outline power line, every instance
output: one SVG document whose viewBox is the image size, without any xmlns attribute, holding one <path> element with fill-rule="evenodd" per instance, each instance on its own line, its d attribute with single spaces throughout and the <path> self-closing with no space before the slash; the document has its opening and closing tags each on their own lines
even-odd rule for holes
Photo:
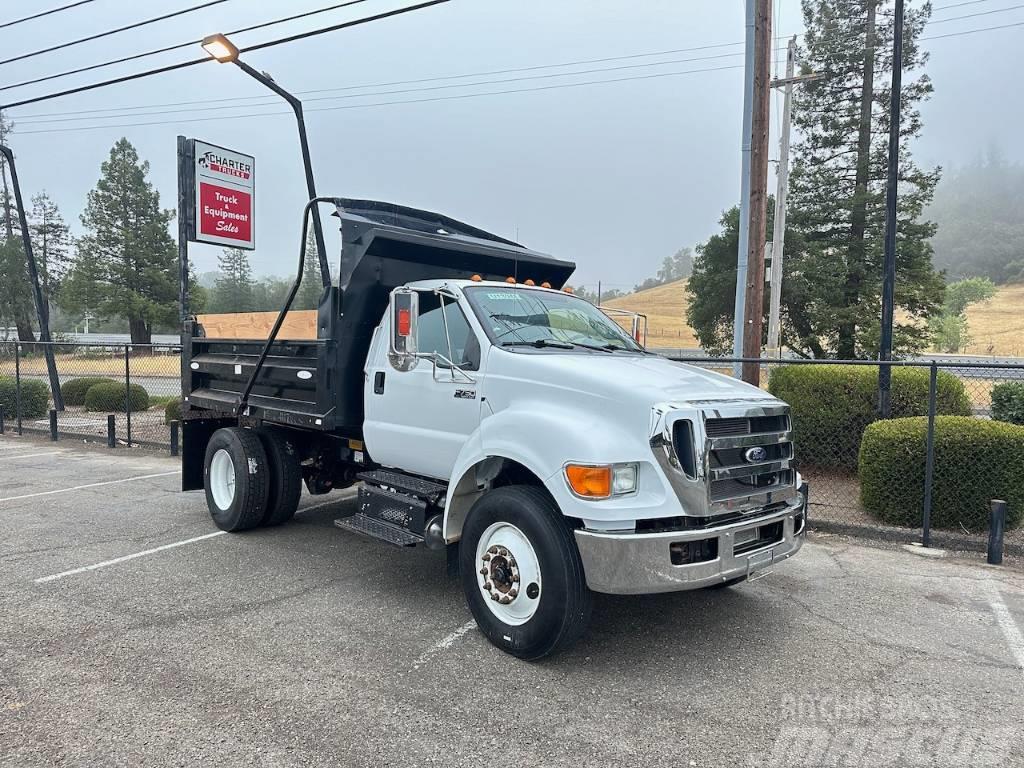
<svg viewBox="0 0 1024 768">
<path fill-rule="evenodd" d="M 741 69 L 744 65 L 729 65 L 725 66 L 673 72 L 626 76 L 626 77 L 514 89 L 411 99 L 314 108 L 304 110 L 307 114 L 311 112 L 324 112 L 396 105 L 458 100 L 487 96 L 534 92 L 640 80 L 646 80 L 674 76 Z M 188 118 L 171 121 L 153 121 L 126 124 L 87 126 L 29 131 L 19 131 L 19 135 L 26 135 L 115 128 L 162 125 L 220 120 L 291 115 L 286 111 L 206 117 Z"/>
<path fill-rule="evenodd" d="M 921 41 L 941 39 L 997 30 L 999 30 L 1024 26 L 1024 21 L 1021 22 L 1011 23 L 989 27 L 930 36 L 918 38 Z"/>
<path fill-rule="evenodd" d="M 0 86 L 0 92 L 29 85 L 35 84 L 131 61 L 193 46 L 199 44 L 201 40 L 191 40 L 186 42 L 171 45 L 61 72 L 15 83 L 10 85 Z M 225 33 L 230 36 L 265 28 L 316 15 L 365 2 L 367 0 L 348 0 L 343 2 L 322 8 L 236 29 Z"/>
<path fill-rule="evenodd" d="M 933 12 L 960 7 L 979 4 L 985 2 L 989 2 L 992 0 L 965 0 L 967 1 L 932 7 Z"/>
<path fill-rule="evenodd" d="M 296 95 L 307 95 L 321 93 L 387 87 L 466 78 L 507 74 L 559 67 L 564 67 L 690 52 L 741 45 L 741 42 L 700 46 L 643 53 L 639 53 L 530 66 L 442 76 L 436 76 L 338 87 L 334 88 L 295 91 Z M 236 97 L 158 104 L 140 105 L 112 108 L 85 110 L 77 110 L 70 112 L 36 113 L 21 116 L 22 119 L 90 113 L 147 109 L 237 101 L 268 100 L 263 96 L 251 96 L 247 97 Z M 741 51 L 727 55 L 742 55 Z M 361 3 L 365 0 L 354 0 Z M 269 100 L 276 103 L 276 99 Z"/>
<path fill-rule="evenodd" d="M 321 28 L 240 49 L 240 53 L 267 48 L 347 28 L 404 14 L 410 12 L 449 2 L 451 0 L 426 0 L 424 2 Z M 135 80 L 212 61 L 209 56 L 164 66 L 103 81 L 23 100 L 0 106 L 0 110 L 44 101 L 64 96 L 93 90 L 107 86 Z"/>
<path fill-rule="evenodd" d="M 454 83 L 386 91 L 356 93 L 352 94 L 317 97 L 303 100 L 308 103 L 408 93 L 502 84 L 507 83 L 608 72 L 711 60 L 742 55 L 741 52 L 701 57 L 696 57 L 590 69 L 568 72 L 559 72 L 467 83 Z M 53 123 L 101 119 L 109 119 L 143 117 L 194 111 L 193 109 L 182 109 L 158 110 L 151 112 L 141 112 L 131 115 L 119 114 L 99 116 L 44 118 L 35 120 L 27 119 L 28 116 L 16 116 L 20 124 Z M 241 105 L 216 105 L 205 108 L 209 110 L 234 109 Z M 246 106 L 260 106 L 276 104 L 275 100 Z M 322 89 L 314 92 L 325 92 L 335 90 L 349 90 L 348 89 Z M 541 67 L 524 68 L 520 71 L 533 70 Z M 204 104 L 209 102 L 198 102 Z"/>
<path fill-rule="evenodd" d="M 229 0 L 207 0 L 207 2 L 145 20 L 91 35 L 6 59 L 0 61 L 0 65 L 6 64 L 34 57 L 119 33 L 190 13 L 202 9 L 223 3 Z"/>
<path fill-rule="evenodd" d="M 96 0 L 79 0 L 59 7 L 40 12 L 7 22 L 0 23 L 0 29 L 5 28 L 67 10 L 96 1 Z"/>
<path fill-rule="evenodd" d="M 977 12 L 958 16 L 950 17 L 928 22 L 929 25 L 933 25 L 938 24 L 971 18 L 1016 10 L 1024 8 L 1024 4 L 1020 4 L 1012 6 Z"/>
</svg>

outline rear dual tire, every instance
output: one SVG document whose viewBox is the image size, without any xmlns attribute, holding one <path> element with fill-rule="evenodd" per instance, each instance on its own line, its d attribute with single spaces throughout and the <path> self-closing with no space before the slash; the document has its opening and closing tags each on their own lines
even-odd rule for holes
<svg viewBox="0 0 1024 768">
<path fill-rule="evenodd" d="M 301 470 L 294 446 L 282 431 L 271 429 L 250 430 L 236 427 L 218 429 L 208 442 L 204 464 L 204 487 L 208 508 L 215 523 L 222 531 L 237 532 L 261 526 L 277 526 L 294 517 L 301 494 Z"/>
</svg>

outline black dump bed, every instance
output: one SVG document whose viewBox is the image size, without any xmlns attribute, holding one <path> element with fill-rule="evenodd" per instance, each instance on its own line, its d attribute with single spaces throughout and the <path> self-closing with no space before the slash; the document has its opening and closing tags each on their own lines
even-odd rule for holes
<svg viewBox="0 0 1024 768">
<path fill-rule="evenodd" d="M 422 279 L 465 279 L 477 273 L 485 279 L 503 280 L 510 276 L 562 287 L 575 268 L 574 263 L 558 260 L 443 215 L 385 202 L 341 198 L 333 200 L 341 226 L 342 246 L 340 269 L 333 263 L 334 283 L 320 295 L 316 341 L 276 340 L 249 396 L 247 414 L 270 421 L 360 437 L 363 414 L 363 369 L 372 334 L 384 314 L 392 288 Z M 200 326 L 188 322 L 183 335 L 183 395 L 187 398 L 184 419 L 233 413 L 262 350 L 264 340 L 206 339 Z"/>
</svg>

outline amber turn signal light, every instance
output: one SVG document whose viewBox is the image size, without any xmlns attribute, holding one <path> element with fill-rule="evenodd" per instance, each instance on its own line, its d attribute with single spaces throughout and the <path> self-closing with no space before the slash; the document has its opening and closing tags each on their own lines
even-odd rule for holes
<svg viewBox="0 0 1024 768">
<path fill-rule="evenodd" d="M 587 498 L 606 498 L 611 496 L 612 486 L 612 471 L 610 466 L 599 466 L 577 465 L 570 464 L 565 467 L 565 476 L 572 490 L 579 496 Z"/>
</svg>

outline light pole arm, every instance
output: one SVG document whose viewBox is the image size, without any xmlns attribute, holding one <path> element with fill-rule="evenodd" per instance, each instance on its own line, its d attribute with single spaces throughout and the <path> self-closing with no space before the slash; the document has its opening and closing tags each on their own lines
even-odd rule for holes
<svg viewBox="0 0 1024 768">
<path fill-rule="evenodd" d="M 272 78 L 248 65 L 239 58 L 235 58 L 233 62 L 247 74 L 286 100 L 294 112 L 297 124 L 308 195 L 310 202 L 317 197 L 301 101 L 276 83 Z M 312 209 L 313 226 L 323 287 L 330 285 L 330 271 L 326 253 L 322 223 L 318 207 L 314 205 Z"/>
</svg>

